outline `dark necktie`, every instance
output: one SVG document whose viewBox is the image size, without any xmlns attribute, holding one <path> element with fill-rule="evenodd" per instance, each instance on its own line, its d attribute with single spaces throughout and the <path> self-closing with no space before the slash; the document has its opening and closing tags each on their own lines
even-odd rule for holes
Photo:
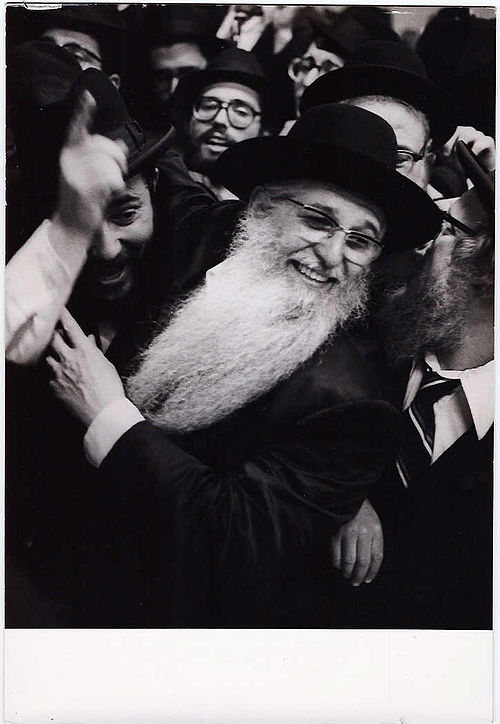
<svg viewBox="0 0 500 724">
<path fill-rule="evenodd" d="M 429 467 L 431 463 L 434 444 L 435 430 L 435 422 L 433 406 L 437 400 L 453 391 L 460 383 L 460 379 L 447 379 L 442 377 L 427 366 L 418 391 L 411 405 L 403 414 L 400 446 L 396 461 L 397 469 L 404 485 L 408 487 L 410 483 L 421 477 Z"/>
</svg>

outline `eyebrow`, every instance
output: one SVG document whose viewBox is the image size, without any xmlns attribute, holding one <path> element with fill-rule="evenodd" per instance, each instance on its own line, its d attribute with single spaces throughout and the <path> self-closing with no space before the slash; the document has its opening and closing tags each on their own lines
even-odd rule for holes
<svg viewBox="0 0 500 724">
<path fill-rule="evenodd" d="M 128 190 L 118 196 L 112 198 L 108 205 L 108 209 L 113 209 L 118 207 L 128 202 L 141 201 L 141 196 L 133 191 Z"/>
<path fill-rule="evenodd" d="M 232 99 L 227 102 L 238 102 L 243 104 L 251 108 L 255 112 L 259 114 L 260 110 L 255 108 L 253 102 L 248 100 L 245 100 L 238 96 L 230 98 Z M 200 98 L 206 98 L 216 100 L 220 103 L 225 102 L 211 92 L 209 93 L 202 93 Z"/>
</svg>

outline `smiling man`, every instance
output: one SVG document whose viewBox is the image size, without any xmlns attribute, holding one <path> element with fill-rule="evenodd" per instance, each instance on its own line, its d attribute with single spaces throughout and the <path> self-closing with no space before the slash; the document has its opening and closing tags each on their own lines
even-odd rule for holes
<svg viewBox="0 0 500 724">
<path fill-rule="evenodd" d="M 229 149 L 217 162 L 220 181 L 248 204 L 221 263 L 209 270 L 203 283 L 163 311 L 150 344 L 142 348 L 124 384 L 98 349 L 66 314 L 61 332 L 55 335 L 49 363 L 53 373 L 52 390 L 85 426 L 86 457 L 98 471 L 100 506 L 110 497 L 115 514 L 105 532 L 111 535 L 115 546 L 114 571 L 105 581 L 118 581 L 115 592 L 100 593 L 107 606 L 100 620 L 156 626 L 335 626 L 334 583 L 329 564 L 329 537 L 356 513 L 370 486 L 377 481 L 391 458 L 397 421 L 393 407 L 384 400 L 372 368 L 348 332 L 348 325 L 361 316 L 366 304 L 370 265 L 385 250 L 421 245 L 438 227 L 437 209 L 422 190 L 396 173 L 396 141 L 390 126 L 372 113 L 348 106 L 324 106 L 302 116 L 287 137 L 250 139 Z"/>
<path fill-rule="evenodd" d="M 70 300 L 80 319 L 106 348 L 141 296 L 142 265 L 145 252 L 153 237 L 153 211 L 152 196 L 156 179 L 155 164 L 166 144 L 166 134 L 156 141 L 149 139 L 130 116 L 117 90 L 103 72 L 89 68 L 79 75 L 64 102 L 59 104 L 51 117 L 58 132 L 46 142 L 52 151 L 61 148 L 58 195 L 52 201 L 52 215 L 42 223 L 32 236 L 10 261 L 6 270 L 6 306 L 7 356 L 10 361 L 26 364 L 36 362 L 50 338 L 61 308 Z M 75 191 L 88 173 L 97 175 L 105 185 L 114 184 L 113 193 L 89 240 L 80 223 L 86 214 L 80 210 L 83 200 Z M 85 91 L 89 93 L 87 105 L 78 117 L 78 123 L 63 123 L 77 96 Z M 119 171 L 126 168 L 128 152 L 128 178 L 124 182 Z M 29 275 L 31 281 L 23 286 L 18 283 L 23 274 Z M 119 165 L 118 171 L 111 166 L 111 176 L 107 177 L 112 162 Z M 97 132 L 88 134 L 91 126 Z M 64 131 L 68 134 L 63 146 Z"/>
<path fill-rule="evenodd" d="M 265 82 L 264 74 L 257 59 L 249 52 L 235 48 L 228 48 L 209 62 L 205 70 L 196 71 L 181 79 L 172 98 L 172 116 L 176 125 L 185 162 L 195 179 L 201 181 L 211 189 L 220 200 L 235 197 L 214 180 L 213 175 L 216 161 L 224 151 L 239 142 L 259 136 L 263 129 Z"/>
</svg>

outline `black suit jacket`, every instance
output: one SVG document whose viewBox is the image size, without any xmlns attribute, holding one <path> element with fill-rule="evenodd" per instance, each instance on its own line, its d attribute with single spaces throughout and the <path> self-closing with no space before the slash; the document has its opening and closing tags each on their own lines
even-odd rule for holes
<svg viewBox="0 0 500 724">
<path fill-rule="evenodd" d="M 122 436 L 101 465 L 99 489 L 107 494 L 115 509 L 116 559 L 122 557 L 129 575 L 113 582 L 117 590 L 107 598 L 115 600 L 128 625 L 302 627 L 335 625 L 334 582 L 329 555 L 329 537 L 355 514 L 371 486 L 381 477 L 392 456 L 398 413 L 382 399 L 371 369 L 346 335 L 327 346 L 284 382 L 265 395 L 212 427 L 173 439 L 147 423 L 139 423 Z"/>
<path fill-rule="evenodd" d="M 381 519 L 384 532 L 384 560 L 379 574 L 373 583 L 354 590 L 347 584 L 341 584 L 337 598 L 342 612 L 338 614 L 342 625 L 356 627 L 455 629 L 490 629 L 492 625 L 492 562 L 493 460 L 493 428 L 479 441 L 475 429 L 470 429 L 439 457 L 420 480 L 405 488 L 393 465 L 383 481 L 369 497 Z M 400 377 L 398 406 L 401 407 L 408 375 L 404 374 Z"/>
</svg>

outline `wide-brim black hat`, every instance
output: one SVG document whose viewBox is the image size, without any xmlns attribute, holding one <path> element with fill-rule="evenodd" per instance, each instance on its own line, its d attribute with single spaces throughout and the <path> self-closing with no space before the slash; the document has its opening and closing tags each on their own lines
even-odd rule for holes
<svg viewBox="0 0 500 724">
<path fill-rule="evenodd" d="M 361 45 L 371 41 L 380 40 L 399 42 L 399 36 L 392 30 L 389 12 L 385 9 L 374 6 L 350 6 L 341 12 L 332 16 L 327 13 L 311 13 L 310 20 L 316 39 L 316 45 L 325 50 L 335 53 L 345 60 L 352 57 Z"/>
<path fill-rule="evenodd" d="M 146 28 L 147 40 L 149 48 L 172 45 L 176 43 L 187 42 L 195 43 L 201 50 L 205 57 L 210 59 L 232 45 L 230 41 L 217 38 L 216 33 L 220 23 L 220 10 L 214 6 L 206 5 L 177 5 L 148 5 L 145 9 Z"/>
<path fill-rule="evenodd" d="M 361 46 L 353 58 L 340 69 L 327 73 L 319 78 L 305 90 L 301 102 L 301 112 L 326 103 L 333 103 L 363 95 L 382 95 L 402 100 L 425 114 L 429 122 L 433 148 L 439 148 L 454 134 L 457 124 L 458 113 L 454 100 L 448 92 L 428 79 L 424 65 L 414 51 L 402 43 L 383 41 L 374 41 Z"/>
<path fill-rule="evenodd" d="M 267 84 L 264 72 L 256 56 L 249 52 L 235 47 L 231 47 L 224 50 L 209 62 L 204 70 L 195 71 L 181 78 L 171 98 L 171 112 L 175 122 L 182 121 L 192 110 L 193 103 L 205 87 L 215 83 L 222 82 L 238 83 L 254 90 L 259 94 L 263 106 L 267 106 Z"/>
<path fill-rule="evenodd" d="M 415 184 L 396 171 L 397 144 L 393 130 L 385 120 L 363 109 L 343 104 L 328 104 L 311 109 L 298 120 L 287 136 L 261 137 L 240 142 L 223 153 L 216 163 L 216 174 L 219 181 L 234 194 L 243 199 L 247 199 L 255 187 L 265 184 L 287 181 L 314 180 L 329 183 L 365 198 L 381 209 L 386 217 L 387 229 L 384 239 L 385 247 L 389 252 L 419 247 L 435 236 L 441 225 L 440 212 L 427 194 Z"/>
</svg>

